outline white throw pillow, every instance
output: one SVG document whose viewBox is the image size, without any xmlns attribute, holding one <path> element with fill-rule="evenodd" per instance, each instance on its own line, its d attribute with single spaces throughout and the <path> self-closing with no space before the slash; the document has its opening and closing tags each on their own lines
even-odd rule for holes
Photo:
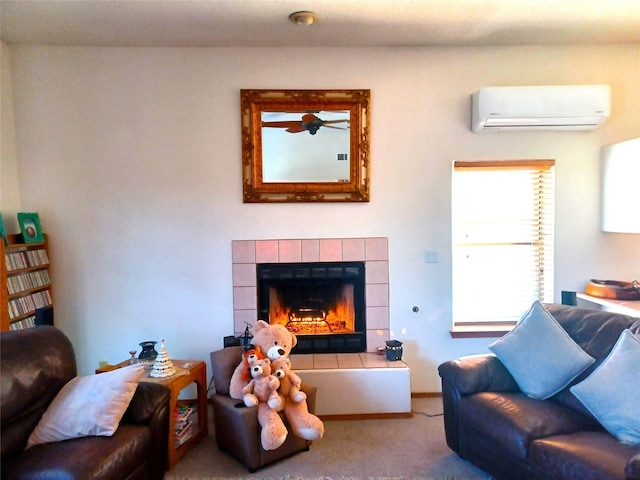
<svg viewBox="0 0 640 480">
<path fill-rule="evenodd" d="M 490 345 L 489 349 L 497 356 L 514 378 L 520 388 L 527 396 L 538 399 L 546 399 L 559 392 L 588 367 L 595 362 L 569 335 L 538 300 L 523 315 L 515 327 L 508 333 Z"/>
<path fill-rule="evenodd" d="M 624 330 L 611 351 L 604 361 L 584 380 L 569 389 L 604 427 L 621 442 L 633 445 L 640 445 L 640 408 L 638 404 L 638 397 L 640 393 L 640 340 L 628 330 Z"/>
<path fill-rule="evenodd" d="M 37 426 L 28 439 L 27 448 L 40 444 L 87 436 L 111 436 L 117 429 L 120 421 L 131 401 L 144 370 L 144 365 L 133 365 L 101 374 L 73 378 L 61 389 L 47 409 Z"/>
</svg>

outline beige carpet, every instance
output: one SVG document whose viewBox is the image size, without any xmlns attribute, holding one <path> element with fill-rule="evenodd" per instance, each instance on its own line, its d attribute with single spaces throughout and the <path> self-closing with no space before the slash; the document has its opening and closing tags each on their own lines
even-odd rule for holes
<svg viewBox="0 0 640 480">
<path fill-rule="evenodd" d="M 450 480 L 456 480 L 464 477 L 444 477 L 434 478 L 412 477 L 334 477 L 322 477 L 314 478 L 290 476 L 284 477 L 266 477 L 261 480 Z M 165 480 L 169 479 L 174 480 L 243 480 L 232 477 L 165 477 Z"/>
<path fill-rule="evenodd" d="M 166 474 L 165 480 L 237 480 L 241 479 L 288 480 L 358 480 L 370 479 L 411 480 L 491 480 L 490 476 L 459 457 L 446 446 L 442 416 L 431 416 L 442 412 L 441 398 L 414 398 L 412 402 L 412 409 L 416 412 L 412 418 L 398 419 L 325 421 L 325 437 L 314 443 L 309 451 L 300 453 L 252 473 L 228 454 L 218 451 L 211 421 L 209 436 L 189 450 L 175 468 Z"/>
</svg>

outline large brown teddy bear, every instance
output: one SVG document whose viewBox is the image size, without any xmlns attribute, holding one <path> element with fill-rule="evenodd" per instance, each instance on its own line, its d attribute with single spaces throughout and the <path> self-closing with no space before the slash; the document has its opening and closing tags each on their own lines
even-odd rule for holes
<svg viewBox="0 0 640 480">
<path fill-rule="evenodd" d="M 282 325 L 276 324 L 272 325 L 259 319 L 254 325 L 252 331 L 253 335 L 252 344 L 260 348 L 263 354 L 273 362 L 282 357 L 287 357 L 297 342 L 295 335 L 290 332 Z M 284 412 L 292 431 L 296 436 L 310 441 L 319 440 L 324 434 L 324 424 L 319 418 L 308 411 L 306 399 L 296 401 L 281 395 L 284 402 Z M 242 378 L 242 368 L 237 368 L 232 377 L 230 387 L 230 397 L 241 400 L 243 398 L 242 389 L 247 383 Z"/>
<path fill-rule="evenodd" d="M 247 407 L 258 406 L 258 421 L 261 427 L 261 443 L 264 450 L 274 450 L 281 446 L 287 438 L 288 431 L 276 409 L 281 403 L 277 390 L 280 384 L 279 380 L 272 372 L 270 359 L 260 359 L 254 361 L 250 368 L 251 379 L 243 389 L 243 401 Z"/>
</svg>

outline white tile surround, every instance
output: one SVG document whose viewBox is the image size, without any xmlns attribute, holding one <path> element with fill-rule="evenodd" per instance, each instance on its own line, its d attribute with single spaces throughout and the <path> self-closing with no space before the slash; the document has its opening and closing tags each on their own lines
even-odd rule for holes
<svg viewBox="0 0 640 480">
<path fill-rule="evenodd" d="M 256 263 L 365 261 L 365 280 L 367 339 L 367 353 L 292 355 L 293 367 L 303 380 L 318 387 L 319 394 L 316 403 L 316 413 L 321 416 L 330 417 L 373 415 L 411 415 L 410 369 L 403 361 L 391 362 L 377 353 L 377 347 L 384 346 L 389 337 L 389 290 L 388 239 L 380 237 L 367 238 L 236 240 L 232 242 L 234 322 L 234 335 L 242 335 L 247 324 L 253 325 L 257 317 Z M 345 395 L 350 397 L 350 401 L 345 403 Z"/>
<path fill-rule="evenodd" d="M 383 237 L 363 238 L 290 239 L 256 240 L 232 240 L 233 297 L 234 311 L 234 335 L 240 335 L 244 332 L 246 324 L 253 325 L 257 318 L 257 302 L 256 263 L 314 262 L 365 261 L 365 281 L 367 336 L 367 352 L 374 352 L 389 339 L 389 280 L 388 257 L 388 239 Z"/>
</svg>

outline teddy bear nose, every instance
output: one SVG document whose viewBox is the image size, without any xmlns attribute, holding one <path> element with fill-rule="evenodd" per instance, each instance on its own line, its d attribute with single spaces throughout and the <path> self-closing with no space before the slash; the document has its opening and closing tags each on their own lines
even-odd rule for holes
<svg viewBox="0 0 640 480">
<path fill-rule="evenodd" d="M 277 350 L 279 351 L 278 352 L 280 356 L 284 356 L 286 352 L 285 351 L 285 350 L 281 348 Z"/>
</svg>

